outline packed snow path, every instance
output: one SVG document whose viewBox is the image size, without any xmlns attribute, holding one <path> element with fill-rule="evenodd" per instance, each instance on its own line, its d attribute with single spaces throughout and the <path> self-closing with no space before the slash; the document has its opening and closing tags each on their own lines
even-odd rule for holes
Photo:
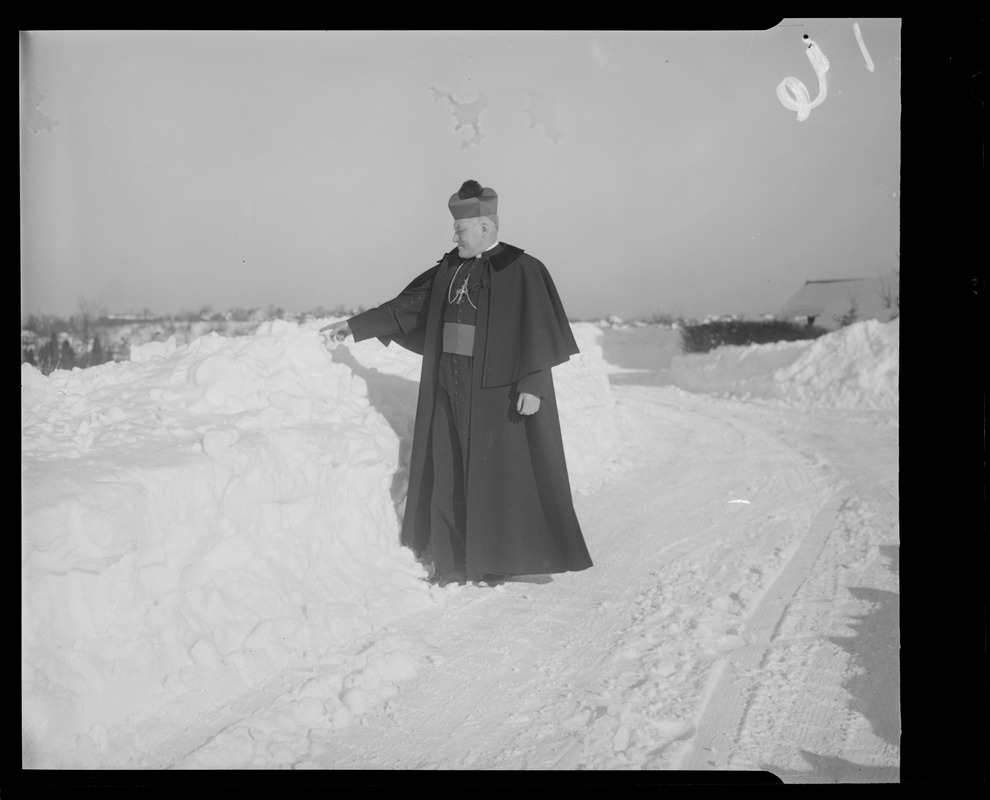
<svg viewBox="0 0 990 800">
<path fill-rule="evenodd" d="M 548 583 L 511 582 L 495 589 L 472 586 L 438 588 L 439 604 L 399 619 L 363 650 L 365 659 L 398 641 L 424 652 L 426 667 L 411 672 L 386 703 L 362 709 L 359 687 L 352 687 L 352 724 L 321 722 L 320 691 L 320 668 L 288 674 L 202 718 L 160 746 L 146 766 L 181 768 L 438 769 L 767 769 L 790 781 L 897 781 L 899 758 L 897 631 L 897 411 L 797 410 L 689 394 L 676 388 L 623 383 L 613 387 L 625 446 L 606 483 L 575 501 L 596 566 L 586 572 L 556 576 Z"/>
</svg>

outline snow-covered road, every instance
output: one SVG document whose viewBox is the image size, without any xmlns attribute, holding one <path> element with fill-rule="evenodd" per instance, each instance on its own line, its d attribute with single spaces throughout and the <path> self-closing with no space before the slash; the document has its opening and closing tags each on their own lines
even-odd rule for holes
<svg viewBox="0 0 990 800">
<path fill-rule="evenodd" d="M 318 670 L 251 694 L 255 713 L 217 712 L 215 726 L 202 719 L 185 753 L 168 753 L 171 767 L 264 767 L 293 752 L 292 766 L 319 769 L 764 769 L 794 781 L 897 781 L 899 759 L 897 631 L 897 431 L 894 414 L 782 410 L 696 395 L 673 388 L 622 383 L 614 387 L 625 449 L 608 482 L 576 502 L 597 565 L 591 571 L 554 577 L 550 583 L 512 583 L 496 588 L 446 587 L 444 603 L 401 619 L 387 629 L 387 636 L 426 645 L 430 667 L 403 684 L 384 706 L 367 710 L 355 725 L 328 730 L 300 713 L 304 685 Z"/>
<path fill-rule="evenodd" d="M 153 343 L 134 350 L 131 361 L 45 375 L 22 366 L 22 759 L 28 769 L 591 770 L 767 770 L 790 782 L 893 782 L 899 779 L 898 385 L 899 323 L 863 322 L 818 340 L 719 350 L 703 356 L 678 356 L 677 330 L 578 323 L 582 354 L 554 371 L 575 502 L 595 565 L 591 570 L 498 586 L 427 586 L 425 568 L 397 543 L 418 377 L 417 357 L 372 341 L 326 352 L 315 323 L 263 325 L 254 336 Z"/>
</svg>

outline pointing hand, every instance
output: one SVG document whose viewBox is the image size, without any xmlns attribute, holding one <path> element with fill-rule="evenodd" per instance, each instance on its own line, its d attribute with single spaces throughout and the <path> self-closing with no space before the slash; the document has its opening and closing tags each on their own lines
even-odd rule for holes
<svg viewBox="0 0 990 800">
<path fill-rule="evenodd" d="M 342 321 L 330 324 L 320 329 L 319 332 L 326 335 L 328 344 L 340 342 L 346 339 L 351 333 L 347 321 Z"/>
</svg>

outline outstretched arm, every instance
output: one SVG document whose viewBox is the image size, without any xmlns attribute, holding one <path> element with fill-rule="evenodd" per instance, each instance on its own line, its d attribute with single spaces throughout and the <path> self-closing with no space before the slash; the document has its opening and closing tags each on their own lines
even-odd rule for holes
<svg viewBox="0 0 990 800">
<path fill-rule="evenodd" d="M 423 325 L 426 320 L 433 279 L 437 271 L 436 265 L 416 278 L 395 298 L 377 307 L 353 316 L 347 320 L 331 324 L 321 329 L 321 333 L 327 334 L 329 343 L 341 341 L 351 335 L 357 341 L 377 337 L 387 344 L 390 338 L 407 334 Z"/>
</svg>

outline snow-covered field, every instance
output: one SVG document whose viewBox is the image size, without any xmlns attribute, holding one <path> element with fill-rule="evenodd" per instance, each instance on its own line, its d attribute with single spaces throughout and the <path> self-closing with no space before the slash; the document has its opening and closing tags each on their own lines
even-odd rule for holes
<svg viewBox="0 0 990 800">
<path fill-rule="evenodd" d="M 22 364 L 22 759 L 26 768 L 113 768 L 770 769 L 792 780 L 895 780 L 900 758 L 897 690 L 897 436 L 899 323 L 863 322 L 811 342 L 722 349 L 701 357 L 644 345 L 658 330 L 619 331 L 583 322 L 573 326 L 582 354 L 554 371 L 572 486 L 595 568 L 540 583 L 431 588 L 423 566 L 397 544 L 420 359 L 400 348 L 348 341 L 328 353 L 317 331 L 323 322 L 270 322 L 249 336 L 147 344 L 133 349 L 130 361 L 44 375 Z"/>
</svg>

